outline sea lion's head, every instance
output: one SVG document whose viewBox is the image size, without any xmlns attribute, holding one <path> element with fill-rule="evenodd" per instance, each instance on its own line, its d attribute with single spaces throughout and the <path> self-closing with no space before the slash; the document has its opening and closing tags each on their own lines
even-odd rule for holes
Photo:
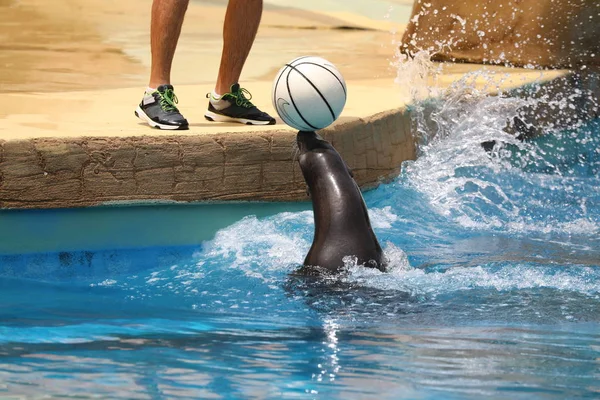
<svg viewBox="0 0 600 400">
<path fill-rule="evenodd" d="M 299 131 L 296 140 L 300 156 L 308 152 L 319 149 L 330 149 L 331 145 L 315 132 L 313 131 Z"/>
</svg>

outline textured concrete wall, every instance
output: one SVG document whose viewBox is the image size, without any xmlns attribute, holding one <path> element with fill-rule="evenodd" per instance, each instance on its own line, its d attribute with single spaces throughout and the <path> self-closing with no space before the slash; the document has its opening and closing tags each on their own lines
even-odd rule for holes
<svg viewBox="0 0 600 400">
<path fill-rule="evenodd" d="M 600 1 L 596 0 L 416 0 L 410 22 L 403 36 L 401 50 L 410 54 L 424 48 L 433 51 L 437 60 L 444 60 L 540 67 L 569 68 L 581 65 L 600 65 Z"/>
<path fill-rule="evenodd" d="M 105 137 L 58 138 L 5 141 L 0 142 L 0 208 L 57 208 L 91 206 L 113 201 L 182 201 L 258 200 L 279 201 L 307 199 L 304 180 L 295 158 L 295 132 L 281 130 L 259 133 L 204 134 L 195 136 L 171 135 L 111 138 Z M 357 182 L 363 187 L 375 187 L 380 180 L 397 175 L 402 161 L 415 158 L 415 144 L 411 134 L 409 114 L 402 109 L 382 113 L 369 118 L 338 125 L 331 129 L 321 131 L 322 135 L 334 145 L 354 171 Z"/>
<path fill-rule="evenodd" d="M 27 140 L 0 141 L 0 208 L 63 208 L 91 206 L 112 202 L 180 201 L 185 202 L 233 200 L 256 201 L 284 201 L 307 200 L 306 187 L 296 159 L 295 132 L 283 130 L 247 133 L 115 137 L 43 138 Z M 385 111 L 371 117 L 340 124 L 319 133 L 332 143 L 353 170 L 358 184 L 363 188 L 371 188 L 399 174 L 402 161 L 416 159 L 416 139 L 413 134 L 410 111 L 404 109 Z M 556 111 L 556 103 L 542 101 L 524 111 L 526 122 L 542 128 L 551 124 L 556 127 L 570 127 L 575 121 L 600 117 L 600 70 L 589 68 L 583 72 L 573 73 L 542 85 L 528 86 L 511 92 L 516 96 L 531 96 L 556 101 L 568 95 L 577 106 Z"/>
</svg>

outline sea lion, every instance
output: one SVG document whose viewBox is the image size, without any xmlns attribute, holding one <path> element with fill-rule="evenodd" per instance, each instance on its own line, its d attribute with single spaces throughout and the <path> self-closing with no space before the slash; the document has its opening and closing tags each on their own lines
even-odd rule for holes
<svg viewBox="0 0 600 400">
<path fill-rule="evenodd" d="M 386 259 L 371 226 L 366 206 L 360 190 L 344 160 L 331 144 L 314 132 L 300 131 L 297 135 L 299 154 L 298 161 L 310 193 L 314 212 L 315 228 L 314 240 L 300 271 L 311 274 L 320 272 L 339 273 L 344 267 L 343 257 L 352 256 L 357 258 L 358 264 L 384 271 L 386 266 Z"/>
</svg>

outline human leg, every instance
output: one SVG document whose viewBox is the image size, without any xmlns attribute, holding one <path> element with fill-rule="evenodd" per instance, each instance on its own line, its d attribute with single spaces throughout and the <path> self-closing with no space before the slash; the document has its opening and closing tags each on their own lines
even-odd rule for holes
<svg viewBox="0 0 600 400">
<path fill-rule="evenodd" d="M 135 115 L 152 127 L 161 129 L 176 130 L 188 129 L 188 122 L 181 114 L 176 106 L 177 98 L 174 93 L 173 87 L 170 83 L 172 62 L 186 11 L 190 0 L 153 0 L 151 16 L 151 51 L 152 59 L 149 86 L 144 95 L 142 101 L 135 111 Z"/>
<path fill-rule="evenodd" d="M 208 110 L 205 114 L 205 118 L 210 121 L 229 122 L 235 122 L 254 125 L 268 125 L 276 123 L 275 119 L 260 110 L 250 102 L 251 96 L 247 90 L 240 87 L 238 82 L 245 63 L 255 39 L 261 19 L 263 6 L 263 0 L 229 0 L 223 30 L 223 46 L 220 66 L 214 93 L 206 95 L 210 98 Z"/>
<path fill-rule="evenodd" d="M 185 13 L 189 4 L 189 0 L 154 0 L 152 5 L 151 28 L 151 50 L 152 60 L 149 87 L 156 88 L 161 85 L 171 83 L 170 78 L 172 63 L 178 41 L 180 35 Z"/>
<path fill-rule="evenodd" d="M 215 89 L 218 94 L 223 94 L 228 92 L 233 84 L 238 82 L 244 65 L 255 39 L 259 26 L 262 14 L 263 6 L 263 0 L 229 0 L 225 17 L 223 32 L 223 45 L 221 61 L 216 85 Z"/>
</svg>

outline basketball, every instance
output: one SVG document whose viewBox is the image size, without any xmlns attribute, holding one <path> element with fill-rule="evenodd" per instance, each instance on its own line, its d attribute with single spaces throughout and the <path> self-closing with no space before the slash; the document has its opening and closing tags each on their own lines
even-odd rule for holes
<svg viewBox="0 0 600 400">
<path fill-rule="evenodd" d="M 330 62 L 320 57 L 304 56 L 295 59 L 286 64 L 277 74 L 273 83 L 272 96 L 273 106 L 282 120 L 291 127 L 303 131 L 313 131 L 324 128 L 332 124 L 340 115 L 345 105 L 347 93 L 345 81 L 337 68 Z"/>
</svg>

